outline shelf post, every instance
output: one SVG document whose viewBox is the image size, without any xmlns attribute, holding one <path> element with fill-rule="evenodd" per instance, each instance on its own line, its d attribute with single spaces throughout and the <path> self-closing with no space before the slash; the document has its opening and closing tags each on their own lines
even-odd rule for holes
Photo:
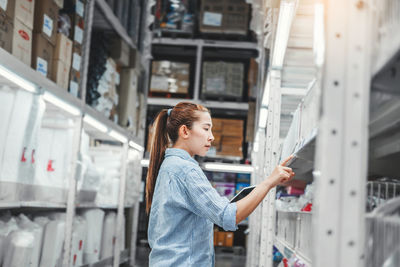
<svg viewBox="0 0 400 267">
<path fill-rule="evenodd" d="M 128 142 L 124 142 L 123 146 L 121 158 L 122 163 L 121 166 L 121 174 L 119 191 L 118 208 L 117 215 L 116 232 L 116 240 L 114 248 L 114 252 L 113 265 L 115 267 L 119 266 L 121 251 L 120 244 L 122 237 L 122 232 L 124 221 L 125 194 L 126 186 L 127 169 L 128 151 Z"/>
<path fill-rule="evenodd" d="M 316 154 L 316 167 L 314 172 L 315 188 L 315 194 L 313 206 L 313 243 L 314 253 L 312 261 L 313 266 L 331 267 L 336 266 L 365 266 L 364 258 L 365 234 L 365 191 L 367 175 L 368 133 L 369 95 L 371 74 L 370 51 L 372 43 L 370 33 L 371 26 L 369 17 L 373 11 L 371 1 L 328 0 L 324 2 L 326 39 L 322 107 L 319 135 L 317 139 Z"/>
</svg>

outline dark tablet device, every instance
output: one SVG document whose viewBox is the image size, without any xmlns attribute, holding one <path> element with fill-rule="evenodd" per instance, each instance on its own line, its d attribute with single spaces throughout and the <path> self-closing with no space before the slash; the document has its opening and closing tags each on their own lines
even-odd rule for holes
<svg viewBox="0 0 400 267">
<path fill-rule="evenodd" d="M 247 196 L 256 186 L 254 184 L 253 186 L 249 186 L 244 188 L 230 200 L 231 203 L 235 202 Z"/>
</svg>

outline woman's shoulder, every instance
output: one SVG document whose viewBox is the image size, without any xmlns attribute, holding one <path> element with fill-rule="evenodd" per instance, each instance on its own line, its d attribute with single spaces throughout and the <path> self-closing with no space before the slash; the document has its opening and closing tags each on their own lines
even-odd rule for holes
<svg viewBox="0 0 400 267">
<path fill-rule="evenodd" d="M 177 157 L 167 157 L 163 162 L 160 168 L 160 172 L 163 172 L 171 174 L 180 177 L 184 177 L 189 173 L 193 171 L 197 171 L 195 172 L 201 171 L 201 169 L 198 164 L 196 164 L 193 162 Z"/>
</svg>

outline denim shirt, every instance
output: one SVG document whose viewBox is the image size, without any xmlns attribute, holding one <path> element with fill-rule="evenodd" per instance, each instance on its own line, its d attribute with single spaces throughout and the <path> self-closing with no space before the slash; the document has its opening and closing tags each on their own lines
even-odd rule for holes
<svg viewBox="0 0 400 267">
<path fill-rule="evenodd" d="M 148 230 L 149 245 L 152 249 L 149 258 L 150 267 L 187 267 L 191 266 L 202 267 L 214 266 L 213 227 L 214 223 L 229 231 L 237 230 L 236 221 L 236 203 L 230 203 L 226 197 L 221 197 L 212 186 L 196 161 L 185 150 L 173 148 L 167 148 L 164 160 L 160 168 L 152 201 Z"/>
</svg>

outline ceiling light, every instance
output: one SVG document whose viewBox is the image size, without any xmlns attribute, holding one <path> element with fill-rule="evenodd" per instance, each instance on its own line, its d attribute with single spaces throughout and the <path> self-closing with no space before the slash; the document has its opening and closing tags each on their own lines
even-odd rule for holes
<svg viewBox="0 0 400 267">
<path fill-rule="evenodd" d="M 106 133 L 108 130 L 108 128 L 102 123 L 96 120 L 92 117 L 88 115 L 85 115 L 84 118 L 84 122 L 95 128 L 101 132 Z"/>
<path fill-rule="evenodd" d="M 204 169 L 210 171 L 232 172 L 238 173 L 252 173 L 254 168 L 250 165 L 230 164 L 216 163 L 204 163 L 203 166 Z"/>
<path fill-rule="evenodd" d="M 123 135 L 119 133 L 114 130 L 111 130 L 109 133 L 109 135 L 122 143 L 124 143 L 128 141 L 128 139 Z"/>
<path fill-rule="evenodd" d="M 138 144 L 134 142 L 131 140 L 130 142 L 129 140 L 129 145 L 133 148 L 139 151 L 143 152 L 144 150 L 144 148 Z"/>
<path fill-rule="evenodd" d="M 264 107 L 263 106 L 260 110 L 259 116 L 259 120 L 258 127 L 261 128 L 265 129 L 267 125 L 268 113 L 268 108 Z"/>
<path fill-rule="evenodd" d="M 2 66 L 0 66 L 0 75 L 4 77 L 22 88 L 30 92 L 34 92 L 33 93 L 37 92 L 37 88 L 33 83 L 29 82 L 18 75 L 7 69 Z"/>
<path fill-rule="evenodd" d="M 81 111 L 76 107 L 58 98 L 52 94 L 46 91 L 43 96 L 44 100 L 45 100 L 60 108 L 69 113 L 75 116 L 77 116 L 81 114 Z"/>
</svg>

